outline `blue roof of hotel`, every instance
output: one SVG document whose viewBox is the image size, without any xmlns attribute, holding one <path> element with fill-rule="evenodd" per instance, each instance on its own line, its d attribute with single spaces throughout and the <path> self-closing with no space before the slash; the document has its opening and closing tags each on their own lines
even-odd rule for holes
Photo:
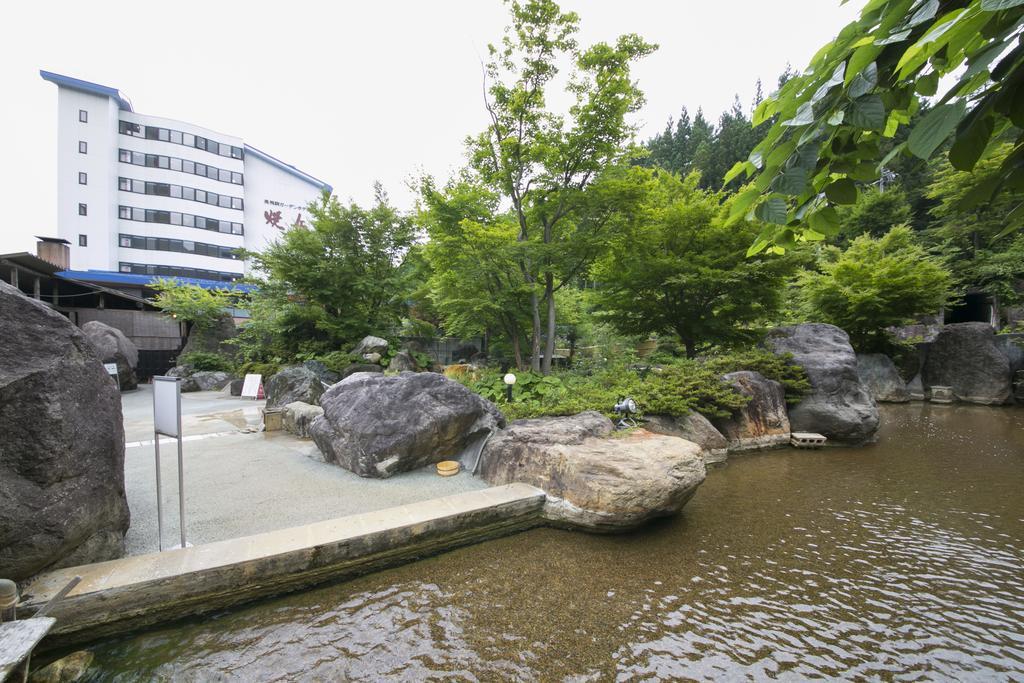
<svg viewBox="0 0 1024 683">
<path fill-rule="evenodd" d="M 66 279 L 97 283 L 116 284 L 123 284 L 147 286 L 158 280 L 174 280 L 179 283 L 197 285 L 206 289 L 228 289 L 246 293 L 257 290 L 256 285 L 193 278 L 160 276 L 139 274 L 123 273 L 111 271 L 93 270 L 82 271 L 72 270 L 58 271 L 56 275 Z"/>
<path fill-rule="evenodd" d="M 109 97 L 115 100 L 122 110 L 133 111 L 130 101 L 115 88 L 101 85 L 87 81 L 51 72 L 40 70 L 40 74 L 43 79 L 54 83 L 60 86 L 92 94 Z"/>
<path fill-rule="evenodd" d="M 114 88 L 51 72 L 40 70 L 40 74 L 43 79 L 61 86 L 93 94 L 110 97 L 116 101 L 122 110 L 133 112 L 132 106 L 129 100 Z M 331 193 L 333 192 L 332 186 L 252 146 L 245 144 L 246 153 L 251 153 L 268 163 L 307 182 Z"/>
</svg>

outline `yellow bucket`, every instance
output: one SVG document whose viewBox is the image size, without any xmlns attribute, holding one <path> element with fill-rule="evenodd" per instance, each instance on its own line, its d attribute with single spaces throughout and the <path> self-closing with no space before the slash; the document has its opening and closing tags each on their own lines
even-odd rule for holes
<svg viewBox="0 0 1024 683">
<path fill-rule="evenodd" d="M 439 462 L 436 466 L 437 472 L 440 476 L 452 476 L 458 474 L 460 470 L 460 464 L 456 461 L 447 460 Z"/>
</svg>

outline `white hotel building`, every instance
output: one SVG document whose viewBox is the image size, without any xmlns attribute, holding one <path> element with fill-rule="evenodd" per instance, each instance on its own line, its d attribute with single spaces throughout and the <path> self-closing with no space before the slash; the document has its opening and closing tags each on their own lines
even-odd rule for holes
<svg viewBox="0 0 1024 683">
<path fill-rule="evenodd" d="M 107 281 L 140 282 L 158 277 L 192 278 L 205 281 L 230 282 L 242 277 L 248 266 L 235 254 L 238 248 L 259 252 L 290 226 L 308 221 L 305 207 L 323 191 L 332 191 L 329 185 L 247 144 L 243 140 L 183 122 L 135 113 L 128 99 L 116 89 L 41 70 L 42 78 L 58 85 L 58 236 L 70 242 L 72 271 L 98 279 L 102 272 L 108 273 Z"/>
</svg>

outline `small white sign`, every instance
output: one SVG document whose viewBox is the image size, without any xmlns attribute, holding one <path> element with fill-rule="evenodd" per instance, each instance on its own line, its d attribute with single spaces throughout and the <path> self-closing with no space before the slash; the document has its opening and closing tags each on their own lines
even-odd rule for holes
<svg viewBox="0 0 1024 683">
<path fill-rule="evenodd" d="M 180 411 L 180 389 L 181 383 L 178 378 L 168 377 L 153 377 L 154 397 L 154 418 L 155 432 L 168 436 L 179 437 Z"/>
<path fill-rule="evenodd" d="M 118 375 L 118 369 L 116 361 L 115 363 L 104 363 L 104 367 L 106 371 L 109 375 L 116 376 Z"/>
<path fill-rule="evenodd" d="M 257 398 L 262 379 L 262 374 L 247 374 L 244 379 L 244 382 L 241 394 L 242 397 L 246 397 Z"/>
</svg>

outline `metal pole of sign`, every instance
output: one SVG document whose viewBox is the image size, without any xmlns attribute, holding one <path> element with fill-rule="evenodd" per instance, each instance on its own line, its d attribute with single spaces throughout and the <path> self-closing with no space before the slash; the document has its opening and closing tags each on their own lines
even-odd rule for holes
<svg viewBox="0 0 1024 683">
<path fill-rule="evenodd" d="M 181 548 L 187 547 L 186 533 L 182 421 L 181 410 L 181 378 L 163 377 L 153 377 L 154 393 L 154 443 L 156 462 L 158 541 L 159 550 L 163 550 L 162 540 L 163 536 L 162 493 L 160 465 L 160 435 L 177 438 L 180 537 Z"/>
<path fill-rule="evenodd" d="M 160 445 L 159 447 L 160 434 L 157 427 L 157 401 L 154 395 L 153 411 L 154 409 L 154 437 L 155 459 L 156 487 L 156 497 L 158 532 L 158 547 L 159 551 L 163 551 L 162 542 L 163 535 L 162 532 L 163 525 L 162 504 L 161 470 L 160 461 Z M 156 384 L 154 380 L 154 393 L 156 390 Z"/>
<path fill-rule="evenodd" d="M 180 384 L 177 393 L 177 423 L 178 457 L 179 499 L 180 539 L 182 549 L 186 548 L 185 500 L 185 495 L 183 471 L 183 452 L 182 429 Z"/>
</svg>

